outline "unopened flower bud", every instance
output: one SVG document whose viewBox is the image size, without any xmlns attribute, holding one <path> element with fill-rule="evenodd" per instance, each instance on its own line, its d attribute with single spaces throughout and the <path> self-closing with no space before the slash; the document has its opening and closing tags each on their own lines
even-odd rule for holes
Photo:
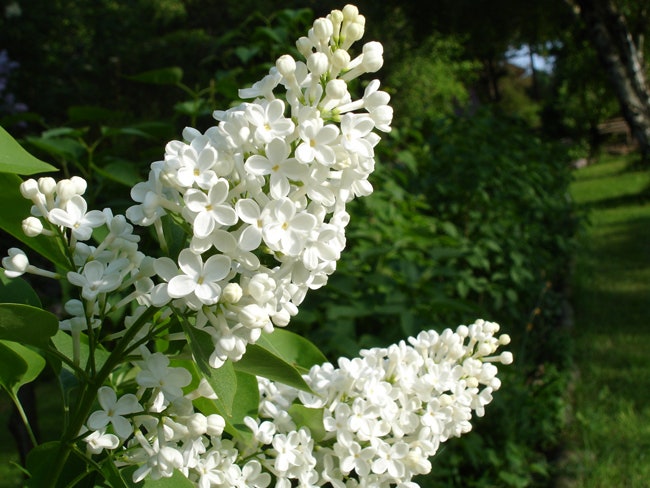
<svg viewBox="0 0 650 488">
<path fill-rule="evenodd" d="M 371 41 L 373 42 L 366 43 L 363 48 L 363 67 L 366 72 L 370 73 L 378 71 L 383 65 L 383 47 L 381 43 L 375 41 Z"/>
<path fill-rule="evenodd" d="M 331 62 L 333 69 L 337 71 L 343 70 L 347 68 L 351 61 L 350 55 L 346 50 L 342 49 L 338 49 L 333 53 Z"/>
<path fill-rule="evenodd" d="M 82 178 L 78 176 L 72 176 L 70 180 L 70 182 L 74 185 L 74 189 L 76 193 L 76 194 L 80 195 L 84 194 L 87 188 L 87 181 Z"/>
<path fill-rule="evenodd" d="M 307 66 L 310 71 L 317 77 L 319 77 L 326 73 L 329 67 L 329 61 L 327 57 L 328 56 L 321 52 L 317 52 L 312 54 L 311 54 L 307 60 Z"/>
<path fill-rule="evenodd" d="M 33 217 L 28 217 L 22 221 L 22 229 L 25 235 L 29 237 L 35 237 L 39 235 L 43 232 L 43 225 L 40 219 Z"/>
<path fill-rule="evenodd" d="M 219 436 L 222 434 L 225 427 L 225 420 L 220 415 L 216 414 L 212 414 L 206 417 L 207 423 L 206 434 L 213 436 Z"/>
<path fill-rule="evenodd" d="M 69 200 L 74 196 L 77 195 L 76 186 L 71 180 L 67 179 L 61 180 L 57 183 L 57 193 L 60 201 L 58 206 L 60 206 Z"/>
<path fill-rule="evenodd" d="M 339 79 L 335 79 L 328 82 L 326 86 L 326 95 L 330 98 L 334 99 L 339 100 L 345 97 L 347 93 L 347 83 L 343 80 Z"/>
<path fill-rule="evenodd" d="M 296 63 L 294 59 L 289 55 L 281 55 L 276 62 L 276 67 L 278 71 L 284 78 L 292 76 L 295 72 L 296 68 Z"/>
<path fill-rule="evenodd" d="M 20 184 L 20 190 L 23 197 L 30 200 L 34 198 L 41 193 L 39 189 L 38 184 L 35 179 L 29 179 Z"/>
<path fill-rule="evenodd" d="M 499 355 L 500 359 L 500 362 L 505 365 L 511 364 L 513 362 L 514 358 L 511 352 L 507 351 L 504 352 Z"/>
<path fill-rule="evenodd" d="M 343 18 L 348 21 L 353 22 L 355 21 L 359 14 L 358 8 L 352 4 L 348 4 L 343 8 L 342 12 Z"/>
<path fill-rule="evenodd" d="M 225 302 L 234 304 L 238 302 L 241 298 L 243 294 L 243 291 L 240 285 L 236 283 L 228 283 L 223 289 L 221 297 Z"/>
<path fill-rule="evenodd" d="M 312 42 L 309 38 L 305 37 L 301 37 L 296 41 L 296 46 L 298 50 L 303 57 L 307 58 L 311 55 L 313 47 L 314 47 Z"/>
<path fill-rule="evenodd" d="M 208 428 L 208 421 L 206 416 L 200 413 L 194 413 L 185 421 L 185 425 L 188 429 L 190 434 L 195 437 L 202 436 L 207 432 Z"/>
<path fill-rule="evenodd" d="M 41 192 L 47 196 L 52 196 L 56 188 L 56 182 L 54 178 L 48 177 L 43 177 L 38 179 L 38 186 Z"/>
<path fill-rule="evenodd" d="M 313 30 L 315 35 L 319 40 L 323 42 L 327 42 L 333 33 L 333 26 L 331 20 L 324 18 L 320 18 L 315 20 L 313 26 Z"/>
</svg>

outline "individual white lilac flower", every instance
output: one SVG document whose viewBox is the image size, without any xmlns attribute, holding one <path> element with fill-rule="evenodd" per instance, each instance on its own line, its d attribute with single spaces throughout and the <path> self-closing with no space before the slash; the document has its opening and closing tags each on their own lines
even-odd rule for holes
<svg viewBox="0 0 650 488">
<path fill-rule="evenodd" d="M 170 279 L 167 288 L 168 295 L 173 298 L 182 298 L 192 294 L 203 304 L 210 305 L 218 303 L 221 293 L 221 287 L 218 283 L 229 275 L 231 268 L 231 259 L 223 255 L 214 255 L 208 258 L 205 263 L 200 256 L 185 248 L 179 255 L 178 262 L 182 273 Z"/>
<path fill-rule="evenodd" d="M 81 273 L 73 272 L 67 272 L 67 280 L 74 285 L 82 288 L 82 297 L 88 300 L 93 300 L 101 293 L 107 293 L 116 290 L 120 286 L 123 276 L 123 271 L 129 263 L 128 259 L 122 258 L 111 262 L 107 265 L 98 261 L 91 261 L 85 264 Z"/>
<path fill-rule="evenodd" d="M 303 178 L 306 173 L 306 168 L 297 161 L 296 158 L 289 158 L 290 148 L 288 144 L 282 139 L 273 139 L 265 147 L 266 156 L 254 155 L 248 158 L 245 165 L 246 170 L 252 174 L 261 176 L 270 175 L 270 179 L 269 183 L 271 196 L 276 199 L 282 198 L 287 196 L 290 190 L 290 180 L 299 180 Z"/>
<path fill-rule="evenodd" d="M 142 369 L 136 376 L 136 382 L 141 386 L 147 388 L 155 388 L 160 389 L 167 399 L 171 401 L 183 396 L 182 389 L 190 383 L 192 378 L 190 373 L 186 369 L 179 367 L 169 367 L 169 358 L 161 353 L 149 354 L 143 362 L 139 363 Z"/>
<path fill-rule="evenodd" d="M 272 201 L 265 209 L 263 233 L 264 240 L 268 244 L 270 248 L 291 256 L 296 256 L 303 250 L 306 239 L 311 231 L 317 226 L 317 220 L 315 216 L 306 212 L 298 212 L 295 203 L 291 200 L 287 198 Z"/>
<path fill-rule="evenodd" d="M 247 462 L 241 469 L 241 478 L 239 482 L 242 483 L 235 485 L 239 488 L 265 488 L 271 484 L 271 475 L 262 471 L 262 466 L 258 460 L 254 459 Z"/>
<path fill-rule="evenodd" d="M 307 164 L 315 160 L 321 164 L 327 166 L 331 166 L 336 161 L 335 152 L 332 147 L 336 140 L 339 134 L 338 128 L 332 124 L 324 125 L 323 120 L 319 117 L 315 118 L 310 118 L 302 122 L 299 127 L 299 135 L 303 142 L 297 147 L 295 153 L 296 159 L 302 163 Z"/>
<path fill-rule="evenodd" d="M 132 479 L 134 483 L 138 483 L 148 476 L 153 480 L 157 480 L 163 478 L 168 478 L 172 476 L 175 469 L 181 468 L 184 463 L 183 455 L 179 450 L 172 446 L 161 442 L 159 438 L 155 439 L 151 445 L 140 432 L 136 432 L 136 437 L 143 451 L 140 457 L 144 458 L 144 462 L 133 474 Z"/>
<path fill-rule="evenodd" d="M 5 275 L 9 278 L 16 278 L 27 272 L 30 265 L 29 260 L 25 252 L 18 248 L 10 248 L 8 251 L 8 256 L 2 259 L 2 265 L 5 271 Z"/>
<path fill-rule="evenodd" d="M 373 462 L 371 466 L 372 472 L 379 474 L 388 473 L 394 480 L 398 480 L 404 477 L 406 471 L 403 459 L 408 455 L 409 447 L 407 442 L 399 441 L 392 445 L 385 442 L 378 443 L 375 448 L 377 457 Z"/>
<path fill-rule="evenodd" d="M 188 209 L 195 214 L 193 222 L 194 236 L 201 238 L 206 237 L 219 226 L 230 226 L 237 223 L 237 215 L 232 207 L 223 203 L 228 196 L 228 183 L 224 178 L 219 178 L 215 184 L 209 189 L 207 196 L 202 190 L 190 189 L 184 194 L 184 200 Z"/>
<path fill-rule="evenodd" d="M 267 103 L 265 106 L 257 103 L 247 105 L 246 110 L 246 117 L 252 126 L 255 127 L 254 136 L 255 140 L 261 144 L 267 144 L 276 138 L 285 138 L 293 133 L 295 126 L 292 120 L 284 117 L 285 106 L 282 100 L 276 99 Z"/>
<path fill-rule="evenodd" d="M 176 178 L 181 185 L 186 188 L 191 188 L 195 183 L 200 189 L 208 190 L 217 182 L 217 175 L 213 169 L 218 159 L 218 154 L 217 150 L 207 144 L 203 148 L 195 147 L 200 145 L 194 141 L 202 141 L 206 139 L 197 138 L 189 145 L 184 145 L 180 155 L 181 165 L 176 174 Z"/>
<path fill-rule="evenodd" d="M 131 424 L 123 415 L 132 414 L 143 410 L 134 394 L 125 394 L 118 400 L 115 392 L 111 387 L 103 386 L 97 391 L 97 398 L 102 410 L 98 410 L 92 413 L 88 419 L 87 424 L 90 429 L 97 430 L 104 428 L 110 423 L 118 437 L 124 439 L 130 436 L 133 432 L 133 428 Z"/>
<path fill-rule="evenodd" d="M 86 241 L 91 237 L 93 229 L 100 226 L 105 223 L 105 216 L 100 210 L 93 210 L 87 213 L 87 203 L 83 197 L 75 194 L 66 202 L 65 209 L 57 208 L 51 209 L 47 218 L 52 224 L 70 228 L 74 237 L 79 240 Z"/>
<path fill-rule="evenodd" d="M 374 127 L 374 122 L 369 116 L 346 113 L 341 118 L 341 144 L 350 152 L 358 154 L 362 157 L 367 158 L 372 158 L 374 154 L 373 146 L 367 137 L 371 132 Z"/>
<path fill-rule="evenodd" d="M 239 89 L 238 94 L 240 98 L 245 99 L 262 97 L 268 100 L 273 100 L 275 97 L 273 91 L 281 80 L 281 76 L 274 67 L 271 72 L 263 78 L 252 85 L 252 87 L 243 89 Z"/>
<path fill-rule="evenodd" d="M 209 488 L 213 486 L 223 486 L 226 480 L 224 471 L 223 470 L 221 453 L 217 450 L 211 450 L 207 455 L 197 460 L 197 465 L 193 468 L 199 475 L 198 483 L 197 484 L 198 488 Z"/>
<path fill-rule="evenodd" d="M 94 431 L 82 439 L 87 443 L 87 452 L 90 454 L 99 454 L 106 449 L 111 450 L 115 449 L 119 446 L 120 442 L 119 438 L 115 435 L 110 433 L 106 433 L 104 429 L 94 430 Z M 86 428 L 82 428 L 82 434 L 88 431 Z"/>
</svg>

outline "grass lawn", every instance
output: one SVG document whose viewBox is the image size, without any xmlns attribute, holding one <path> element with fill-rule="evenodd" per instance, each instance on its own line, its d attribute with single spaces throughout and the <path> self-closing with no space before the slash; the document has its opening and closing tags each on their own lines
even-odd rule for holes
<svg viewBox="0 0 650 488">
<path fill-rule="evenodd" d="M 638 488 L 650 486 L 650 356 L 647 349 L 650 336 L 650 185 L 650 171 L 635 170 L 630 164 L 631 159 L 605 157 L 596 164 L 576 171 L 572 191 L 575 201 L 588 212 L 589 224 L 581 236 L 573 285 L 573 302 L 575 309 L 575 360 L 576 374 L 572 418 L 567 434 L 567 456 L 565 463 L 566 487 L 605 488 L 615 487 Z"/>
</svg>

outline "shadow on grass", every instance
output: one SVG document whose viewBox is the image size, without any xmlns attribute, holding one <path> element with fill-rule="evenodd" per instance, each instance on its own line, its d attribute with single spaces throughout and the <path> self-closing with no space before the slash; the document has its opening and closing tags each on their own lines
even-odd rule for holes
<svg viewBox="0 0 650 488">
<path fill-rule="evenodd" d="M 603 209 L 608 209 L 629 206 L 638 206 L 650 203 L 650 186 L 649 186 L 639 193 L 627 194 L 614 197 L 587 202 L 580 205 L 580 207 L 586 210 Z"/>
</svg>

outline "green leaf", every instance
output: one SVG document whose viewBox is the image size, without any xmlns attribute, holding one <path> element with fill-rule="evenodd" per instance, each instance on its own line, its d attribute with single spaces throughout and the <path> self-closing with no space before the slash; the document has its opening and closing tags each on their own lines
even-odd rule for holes
<svg viewBox="0 0 650 488">
<path fill-rule="evenodd" d="M 27 305 L 6 303 L 0 304 L 0 340 L 6 340 L 43 347 L 47 346 L 50 337 L 56 334 L 58 330 L 59 322 L 56 316 L 51 313 L 39 308 Z"/>
<path fill-rule="evenodd" d="M 288 412 L 298 428 L 303 427 L 303 426 L 309 428 L 313 439 L 317 443 L 323 440 L 327 434 L 323 424 L 323 409 L 309 408 L 297 403 L 290 406 Z"/>
<path fill-rule="evenodd" d="M 246 444 L 251 437 L 253 435 L 243 421 L 246 416 L 257 417 L 259 408 L 259 390 L 257 380 L 254 376 L 241 372 L 236 372 L 236 388 L 231 413 L 225 413 L 217 401 L 202 397 L 193 401 L 194 405 L 205 415 L 218 414 L 222 416 L 226 423 L 225 431 L 234 437 L 241 440 Z M 192 372 L 192 368 L 186 368 Z"/>
<path fill-rule="evenodd" d="M 242 372 L 236 371 L 237 381 L 237 389 L 233 405 L 232 415 L 228 421 L 240 431 L 243 429 L 248 432 L 248 427 L 243 423 L 243 419 L 247 416 L 255 418 L 258 416 L 259 406 L 259 389 L 257 379 L 255 376 Z"/>
<path fill-rule="evenodd" d="M 308 372 L 312 366 L 322 364 L 328 361 L 324 355 L 312 342 L 301 336 L 285 329 L 275 328 L 271 334 L 263 334 L 258 341 L 257 345 L 266 349 L 290 364 L 298 370 L 304 373 Z"/>
<path fill-rule="evenodd" d="M 31 476 L 27 481 L 25 486 L 29 488 L 55 487 L 60 488 L 71 486 L 80 486 L 79 484 L 70 485 L 80 474 L 89 471 L 88 463 L 82 457 L 74 455 L 68 456 L 67 460 L 61 471 L 59 479 L 53 485 L 52 474 L 53 467 L 57 465 L 57 461 L 61 455 L 62 445 L 61 441 L 51 441 L 39 445 L 30 451 L 27 457 L 26 464 L 27 469 Z M 85 482 L 81 486 L 88 486 Z"/>
<path fill-rule="evenodd" d="M 55 167 L 38 159 L 25 150 L 10 134 L 0 127 L 0 173 L 9 173 L 23 175 L 29 175 L 46 172 L 59 171 Z"/>
<path fill-rule="evenodd" d="M 52 262 L 64 268 L 68 268 L 68 262 L 57 240 L 47 236 L 27 237 L 22 230 L 22 221 L 30 215 L 31 202 L 24 198 L 20 192 L 20 184 L 23 182 L 19 176 L 5 173 L 0 173 L 0 208 L 0 228 L 25 244 Z"/>
<path fill-rule="evenodd" d="M 79 142 L 73 139 L 66 137 L 48 137 L 47 135 L 42 137 L 27 137 L 26 139 L 29 143 L 31 145 L 53 156 L 67 160 L 74 161 L 80 160 L 86 152 L 86 148 Z"/>
<path fill-rule="evenodd" d="M 14 303 L 35 306 L 33 307 L 43 308 L 39 297 L 30 285 L 23 279 L 19 277 L 15 278 L 7 278 L 4 271 L 0 269 L 0 303 Z"/>
<path fill-rule="evenodd" d="M 235 396 L 237 388 L 237 378 L 233 367 L 232 362 L 228 361 L 219 368 L 212 368 L 209 363 L 209 359 L 214 349 L 214 345 L 210 334 L 191 325 L 188 321 L 183 319 L 181 323 L 188 341 L 189 346 L 199 371 L 205 378 L 216 393 L 218 398 L 217 403 L 222 415 L 231 416 Z"/>
<path fill-rule="evenodd" d="M 133 81 L 144 83 L 160 85 L 175 85 L 181 82 L 183 77 L 183 70 L 179 67 L 169 67 L 160 69 L 143 72 L 135 75 L 127 76 L 126 78 Z"/>
<path fill-rule="evenodd" d="M 142 180 L 142 177 L 139 172 L 137 165 L 133 162 L 115 158 L 112 158 L 111 162 L 102 167 L 97 167 L 96 172 L 106 178 L 121 184 L 131 187 Z"/>
<path fill-rule="evenodd" d="M 73 358 L 73 340 L 69 333 L 61 330 L 58 330 L 55 335 L 51 338 L 52 342 L 57 350 L 68 358 Z M 86 367 L 88 360 L 90 356 L 89 351 L 88 338 L 85 334 L 81 334 L 80 339 L 79 364 L 82 369 Z M 104 364 L 110 355 L 110 353 L 103 348 L 98 346 L 94 349 L 95 366 L 98 371 Z"/>
<path fill-rule="evenodd" d="M 35 380 L 45 367 L 46 363 L 44 358 L 34 351 L 16 342 L 6 341 L 0 340 L 0 385 L 5 388 L 12 397 L 16 398 L 20 387 Z"/>
<path fill-rule="evenodd" d="M 257 376 L 261 376 L 293 387 L 304 391 L 311 392 L 309 387 L 297 369 L 285 360 L 259 345 L 252 344 L 247 346 L 246 352 L 240 360 L 234 363 L 235 370 Z"/>
</svg>

